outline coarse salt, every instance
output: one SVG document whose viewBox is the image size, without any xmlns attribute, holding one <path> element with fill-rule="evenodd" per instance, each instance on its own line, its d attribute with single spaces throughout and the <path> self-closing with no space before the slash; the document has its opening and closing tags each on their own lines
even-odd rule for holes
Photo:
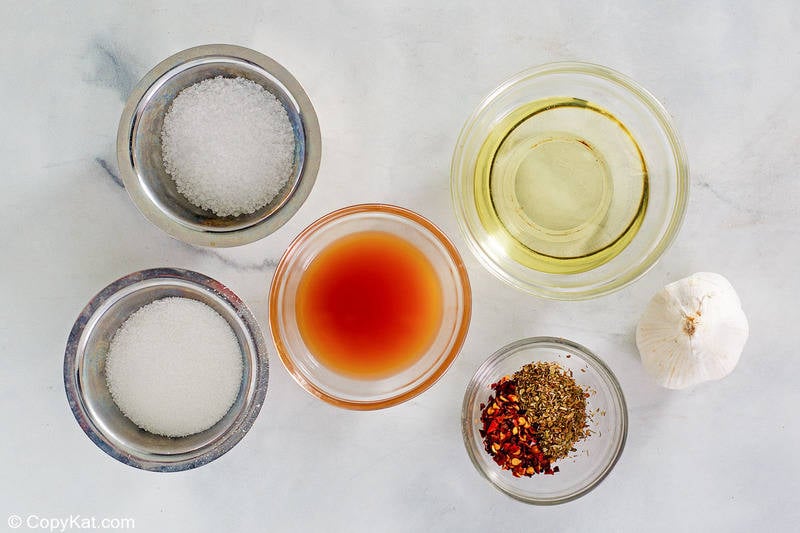
<svg viewBox="0 0 800 533">
<path fill-rule="evenodd" d="M 243 371 L 242 354 L 236 337 L 228 322 L 209 306 L 191 298 L 169 297 L 151 302 L 134 312 L 119 328 L 112 339 L 106 361 L 106 379 L 112 397 L 124 415 L 140 427 L 152 433 L 172 437 L 186 436 L 208 429 L 223 417 L 237 398 Z"/>
<path fill-rule="evenodd" d="M 275 96 L 253 81 L 242 78 L 225 78 L 220 76 L 199 82 L 181 91 L 173 101 L 165 117 L 161 135 L 163 161 L 167 172 L 175 182 L 178 192 L 194 205 L 211 211 L 218 216 L 236 216 L 253 213 L 273 200 L 287 182 L 294 169 L 295 138 L 286 110 Z"/>
</svg>

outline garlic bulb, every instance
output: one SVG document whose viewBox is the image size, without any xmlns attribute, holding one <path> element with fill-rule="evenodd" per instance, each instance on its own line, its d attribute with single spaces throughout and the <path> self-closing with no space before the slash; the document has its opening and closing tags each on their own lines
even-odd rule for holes
<svg viewBox="0 0 800 533">
<path fill-rule="evenodd" d="M 701 272 L 667 285 L 653 297 L 639 322 L 636 333 L 636 341 L 645 370 L 662 386 L 672 389 L 681 389 L 701 382 L 723 378 L 733 370 L 739 359 L 749 334 L 748 323 L 737 294 L 727 279 L 718 274 Z"/>
</svg>

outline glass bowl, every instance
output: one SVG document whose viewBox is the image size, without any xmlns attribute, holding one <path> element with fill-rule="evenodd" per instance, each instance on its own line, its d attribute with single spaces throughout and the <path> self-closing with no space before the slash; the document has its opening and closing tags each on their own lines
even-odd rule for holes
<svg viewBox="0 0 800 533">
<path fill-rule="evenodd" d="M 451 188 L 452 200 L 459 224 L 473 253 L 492 274 L 515 287 L 543 297 L 570 300 L 586 299 L 614 291 L 634 281 L 648 271 L 674 240 L 685 214 L 688 191 L 688 167 L 683 147 L 664 107 L 648 92 L 631 79 L 608 68 L 585 63 L 553 63 L 521 72 L 499 86 L 484 99 L 463 127 L 457 142 L 451 165 Z M 487 229 L 479 214 L 476 170 L 486 172 L 479 160 L 481 150 L 493 130 L 513 119 L 523 106 L 532 102 L 561 97 L 583 105 L 587 102 L 609 112 L 638 143 L 639 156 L 646 164 L 646 187 L 638 208 L 645 211 L 639 229 L 617 255 L 607 254 L 604 260 L 589 264 L 582 272 L 555 273 L 528 266 L 513 257 L 515 252 L 501 242 L 507 241 L 524 250 L 528 249 L 501 224 L 496 228 Z M 584 122 L 555 121 L 549 128 L 563 134 L 579 136 L 586 126 Z M 614 202 L 613 187 L 608 195 L 604 184 L 603 201 Z M 607 245 L 607 250 L 617 250 L 616 241 Z M 499 209 L 492 200 L 490 211 Z M 601 230 L 604 219 L 598 219 Z M 582 261 L 578 253 L 574 261 Z"/>
<path fill-rule="evenodd" d="M 265 341 L 259 325 L 245 304 L 229 289 L 214 279 L 193 271 L 171 268 L 157 268 L 132 273 L 110 284 L 92 298 L 77 318 L 69 336 L 64 359 L 64 381 L 67 398 L 74 416 L 85 433 L 101 450 L 122 463 L 148 471 L 168 472 L 192 469 L 217 459 L 239 442 L 251 427 L 263 404 L 268 382 L 268 362 Z M 240 345 L 243 364 L 242 380 L 236 400 L 225 415 L 211 427 L 198 433 L 178 438 L 152 434 L 138 427 L 120 411 L 108 390 L 105 369 L 106 358 L 111 340 L 118 329 L 132 313 L 151 302 L 166 297 L 178 297 L 194 299 L 208 305 L 228 322 Z"/>
<path fill-rule="evenodd" d="M 289 246 L 279 263 L 270 288 L 270 328 L 281 360 L 296 382 L 313 395 L 336 406 L 357 410 L 380 409 L 401 403 L 423 392 L 443 375 L 459 352 L 466 336 L 471 316 L 471 291 L 466 269 L 455 247 L 435 225 L 414 212 L 395 206 L 380 204 L 364 204 L 347 207 L 325 215 L 302 231 Z M 303 340 L 296 321 L 295 299 L 301 277 L 309 263 L 325 248 L 342 237 L 365 231 L 386 232 L 401 237 L 420 250 L 433 266 L 442 288 L 443 314 L 439 330 L 429 348 L 413 365 L 390 376 L 371 379 L 351 377 L 336 372 L 321 364 Z"/>
<path fill-rule="evenodd" d="M 486 360 L 478 369 L 467 387 L 462 406 L 462 433 L 469 457 L 479 472 L 499 490 L 514 498 L 531 504 L 550 505 L 571 501 L 591 491 L 609 474 L 621 455 L 627 436 L 628 419 L 626 403 L 618 381 L 605 363 L 583 346 L 565 339 L 549 337 L 535 337 L 520 340 L 503 347 Z M 592 434 L 576 444 L 577 452 L 552 464 L 560 470 L 553 475 L 537 474 L 531 477 L 515 478 L 508 470 L 502 470 L 485 450 L 480 432 L 481 402 L 485 403 L 492 392 L 491 385 L 504 376 L 511 375 L 525 365 L 538 361 L 556 362 L 566 369 L 572 370 L 574 379 L 581 387 L 589 389 L 590 395 L 587 399 L 587 412 L 599 411 L 592 415 L 589 424 Z"/>
<path fill-rule="evenodd" d="M 173 237 L 191 244 L 216 247 L 236 246 L 256 241 L 275 231 L 291 218 L 308 197 L 316 179 L 321 157 L 321 138 L 318 120 L 313 106 L 299 82 L 283 67 L 272 59 L 251 49 L 232 45 L 215 44 L 194 47 L 174 54 L 160 63 L 144 76 L 129 96 L 120 120 L 117 136 L 117 155 L 120 172 L 126 189 L 134 204 L 149 221 Z M 295 137 L 294 171 L 287 183 L 268 204 L 250 214 L 222 217 L 192 204 L 178 192 L 174 181 L 164 170 L 161 142 L 161 132 L 165 116 L 174 99 L 182 90 L 199 82 L 216 76 L 245 78 L 259 84 L 278 99 L 286 110 Z"/>
</svg>

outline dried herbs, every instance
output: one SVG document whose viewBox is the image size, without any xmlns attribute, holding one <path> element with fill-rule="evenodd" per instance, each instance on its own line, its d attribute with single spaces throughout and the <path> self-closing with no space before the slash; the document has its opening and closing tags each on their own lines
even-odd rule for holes
<svg viewBox="0 0 800 533">
<path fill-rule="evenodd" d="M 558 466 L 552 467 L 551 463 L 568 456 L 575 448 L 575 443 L 591 434 L 587 424 L 586 398 L 590 395 L 576 383 L 571 372 L 552 362 L 537 362 L 524 366 L 512 376 L 506 376 L 491 386 L 494 392 L 485 404 L 480 405 L 482 427 L 479 431 L 486 451 L 501 468 L 508 470 L 516 477 L 531 476 L 538 473 L 553 474 L 559 470 Z"/>
<path fill-rule="evenodd" d="M 586 399 L 589 395 L 574 380 L 571 371 L 566 371 L 556 362 L 538 362 L 526 365 L 516 372 L 513 378 L 516 382 L 520 407 L 528 419 L 537 422 L 537 437 L 541 450 L 552 461 L 566 457 L 574 448 L 575 443 L 588 435 L 586 408 Z"/>
</svg>

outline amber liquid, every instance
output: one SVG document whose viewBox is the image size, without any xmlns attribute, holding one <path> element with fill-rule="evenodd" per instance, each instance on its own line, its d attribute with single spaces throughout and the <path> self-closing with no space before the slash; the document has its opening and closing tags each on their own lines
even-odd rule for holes
<svg viewBox="0 0 800 533">
<path fill-rule="evenodd" d="M 300 333 L 307 346 L 321 364 L 338 373 L 357 378 L 378 378 L 393 375 L 414 364 L 432 344 L 440 327 L 443 312 L 442 291 L 439 279 L 432 265 L 422 252 L 405 239 L 386 232 L 369 231 L 346 236 L 332 243 L 313 259 L 300 280 L 296 300 L 296 317 Z"/>
</svg>

